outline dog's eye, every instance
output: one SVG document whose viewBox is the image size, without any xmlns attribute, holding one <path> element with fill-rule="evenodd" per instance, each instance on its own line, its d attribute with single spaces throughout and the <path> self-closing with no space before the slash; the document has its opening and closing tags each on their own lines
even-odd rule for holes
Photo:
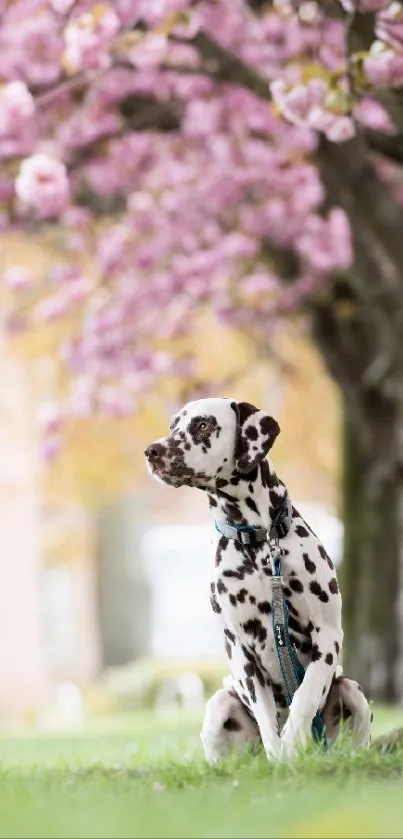
<svg viewBox="0 0 403 839">
<path fill-rule="evenodd" d="M 198 428 L 200 431 L 204 431 L 207 430 L 208 426 L 206 422 L 202 421 L 198 424 Z"/>
</svg>

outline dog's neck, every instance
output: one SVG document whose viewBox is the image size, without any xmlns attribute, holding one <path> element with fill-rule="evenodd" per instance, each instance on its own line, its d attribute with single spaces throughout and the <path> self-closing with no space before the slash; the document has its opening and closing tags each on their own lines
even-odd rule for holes
<svg viewBox="0 0 403 839">
<path fill-rule="evenodd" d="M 285 487 L 276 474 L 270 461 L 266 459 L 247 475 L 236 474 L 227 481 L 222 479 L 217 481 L 214 491 L 208 490 L 209 503 L 215 519 L 221 519 L 228 523 L 264 527 L 269 527 L 278 509 L 285 492 Z"/>
</svg>

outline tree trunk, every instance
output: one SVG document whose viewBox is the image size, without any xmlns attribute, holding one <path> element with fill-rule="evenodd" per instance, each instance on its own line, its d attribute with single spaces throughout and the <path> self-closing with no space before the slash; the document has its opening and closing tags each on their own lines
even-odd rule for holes
<svg viewBox="0 0 403 839">
<path fill-rule="evenodd" d="M 345 524 L 344 556 L 341 574 L 345 639 L 343 663 L 346 673 L 357 679 L 369 696 L 392 701 L 402 697 L 402 646 L 403 636 L 401 598 L 402 581 L 403 499 L 403 484 L 400 455 L 400 414 L 398 402 L 374 393 L 366 397 L 363 411 L 370 434 L 369 446 L 363 439 L 359 426 L 351 419 L 348 403 L 344 407 L 344 451 L 343 516 Z"/>
<path fill-rule="evenodd" d="M 331 291 L 311 306 L 313 335 L 330 372 L 341 389 L 344 401 L 344 455 L 343 514 L 345 525 L 345 550 L 341 576 L 344 610 L 344 664 L 346 672 L 359 680 L 370 696 L 386 700 L 403 698 L 403 432 L 403 349 L 402 336 L 403 288 L 401 267 L 403 263 L 402 211 L 389 188 L 381 182 L 361 136 L 348 143 L 337 145 L 322 140 L 317 154 L 327 195 L 326 206 L 342 206 L 349 216 L 354 246 L 354 265 L 337 278 Z"/>
</svg>

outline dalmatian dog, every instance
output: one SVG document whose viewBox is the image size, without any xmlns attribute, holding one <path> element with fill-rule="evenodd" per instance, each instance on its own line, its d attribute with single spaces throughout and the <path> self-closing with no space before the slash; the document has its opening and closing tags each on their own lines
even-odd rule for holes
<svg viewBox="0 0 403 839">
<path fill-rule="evenodd" d="M 342 721 L 350 728 L 357 748 L 370 745 L 371 711 L 359 685 L 344 676 L 340 661 L 343 638 L 341 619 L 341 597 L 334 567 L 322 544 L 293 506 L 289 531 L 280 541 L 282 565 L 283 591 L 289 614 L 289 636 L 306 673 L 288 708 L 272 630 L 271 566 L 268 541 L 246 544 L 225 536 L 213 528 L 214 547 L 210 589 L 211 606 L 221 624 L 230 673 L 223 685 L 207 703 L 201 736 L 207 761 L 214 763 L 233 748 L 241 749 L 250 744 L 261 744 L 269 760 L 292 756 L 308 743 L 314 714 L 321 713 L 328 740 L 337 738 Z M 155 478 L 173 487 L 190 486 L 205 491 L 215 520 L 234 525 L 270 529 L 286 493 L 286 487 L 277 476 L 268 454 L 280 430 L 277 421 L 251 404 L 227 398 L 209 398 L 190 402 L 172 419 L 168 435 L 149 445 L 145 453 L 149 470 Z"/>
</svg>

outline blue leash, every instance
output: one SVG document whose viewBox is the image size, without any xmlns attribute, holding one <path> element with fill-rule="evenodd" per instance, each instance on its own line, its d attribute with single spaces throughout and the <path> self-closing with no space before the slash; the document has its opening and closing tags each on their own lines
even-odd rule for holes
<svg viewBox="0 0 403 839">
<path fill-rule="evenodd" d="M 305 668 L 298 659 L 295 648 L 289 637 L 289 614 L 283 591 L 283 583 L 281 573 L 281 550 L 279 546 L 279 539 L 286 535 L 290 528 L 292 516 L 292 506 L 286 490 L 278 510 L 273 519 L 269 533 L 265 528 L 258 528 L 246 525 L 229 524 L 221 521 L 215 521 L 215 528 L 223 535 L 245 545 L 269 541 L 271 555 L 272 575 L 271 579 L 272 595 L 272 624 L 277 658 L 284 685 L 287 703 L 289 707 L 297 689 L 301 684 L 305 675 Z M 311 729 L 313 740 L 327 748 L 328 744 L 324 724 L 318 711 L 312 721 Z"/>
<path fill-rule="evenodd" d="M 295 692 L 305 677 L 305 669 L 297 656 L 295 648 L 290 639 L 288 626 L 289 614 L 282 587 L 281 566 L 281 558 L 279 548 L 277 554 L 272 560 L 273 574 L 271 578 L 273 595 L 272 612 L 272 622 L 276 653 L 283 681 L 287 702 L 289 707 Z M 314 741 L 321 744 L 327 749 L 327 741 L 325 727 L 318 711 L 312 721 L 311 731 Z"/>
</svg>

